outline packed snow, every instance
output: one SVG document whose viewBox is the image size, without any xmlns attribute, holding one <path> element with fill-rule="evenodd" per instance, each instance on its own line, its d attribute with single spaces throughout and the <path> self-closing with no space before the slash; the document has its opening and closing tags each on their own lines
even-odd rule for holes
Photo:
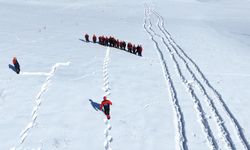
<svg viewBox="0 0 250 150">
<path fill-rule="evenodd" d="M 0 0 L 0 139 L 0 150 L 7 150 L 114 150 L 161 150 L 165 149 L 188 150 L 215 150 L 219 149 L 232 150 L 250 150 L 250 120 L 248 119 L 250 103 L 250 8 L 250 1 L 222 0 L 130 0 L 122 1 L 108 0 L 104 1 L 98 0 L 85 1 L 75 0 Z M 90 36 L 91 41 L 94 34 L 98 36 L 113 36 L 118 39 L 135 44 L 141 44 L 143 48 L 142 57 L 117 48 L 105 46 L 91 42 L 85 42 L 84 36 L 87 32 Z M 112 101 L 110 121 L 99 108 L 103 95 Z M 15 55 L 18 59 L 21 69 L 20 74 L 16 74 L 12 66 L 12 59 Z"/>
</svg>

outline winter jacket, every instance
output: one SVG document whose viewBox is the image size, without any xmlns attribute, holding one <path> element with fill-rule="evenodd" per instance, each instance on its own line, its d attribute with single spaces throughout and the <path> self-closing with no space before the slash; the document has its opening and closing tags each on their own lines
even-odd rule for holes
<svg viewBox="0 0 250 150">
<path fill-rule="evenodd" d="M 112 105 L 112 102 L 109 100 L 103 100 L 100 106 L 100 110 L 102 110 L 102 107 L 105 105 Z"/>
</svg>

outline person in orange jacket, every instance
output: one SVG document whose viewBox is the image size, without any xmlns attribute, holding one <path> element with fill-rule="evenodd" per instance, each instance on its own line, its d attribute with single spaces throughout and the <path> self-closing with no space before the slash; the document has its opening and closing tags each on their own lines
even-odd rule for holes
<svg viewBox="0 0 250 150">
<path fill-rule="evenodd" d="M 103 98 L 103 102 L 102 100 L 100 107 L 100 110 L 105 111 L 104 112 L 107 117 L 107 119 L 110 119 L 110 105 L 112 105 L 112 102 L 110 100 L 109 101 L 105 95 Z M 104 110 L 103 109 L 104 107 Z"/>
<path fill-rule="evenodd" d="M 14 56 L 12 61 L 15 68 L 16 73 L 19 74 L 20 72 L 20 66 L 18 62 L 16 56 L 15 58 Z"/>
</svg>

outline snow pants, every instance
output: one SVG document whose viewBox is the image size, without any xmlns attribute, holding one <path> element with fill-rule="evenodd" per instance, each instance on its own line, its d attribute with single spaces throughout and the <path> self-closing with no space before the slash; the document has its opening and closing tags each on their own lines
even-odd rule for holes
<svg viewBox="0 0 250 150">
<path fill-rule="evenodd" d="M 105 115 L 109 115 L 110 113 L 110 106 L 108 105 L 104 105 L 104 111 Z"/>
</svg>

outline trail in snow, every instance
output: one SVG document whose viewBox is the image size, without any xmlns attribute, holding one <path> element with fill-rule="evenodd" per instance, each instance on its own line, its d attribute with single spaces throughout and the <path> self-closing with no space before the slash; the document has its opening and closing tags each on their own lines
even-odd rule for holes
<svg viewBox="0 0 250 150">
<path fill-rule="evenodd" d="M 104 59 L 103 68 L 103 89 L 105 93 L 105 96 L 109 96 L 111 93 L 111 89 L 109 84 L 108 67 L 110 60 L 110 47 L 107 47 L 106 54 Z M 106 117 L 105 115 L 104 122 L 106 126 L 106 129 L 104 131 L 105 140 L 104 142 L 104 146 L 106 150 L 112 150 L 111 145 L 111 143 L 113 139 L 110 133 L 110 132 L 112 128 L 112 127 L 109 121 Z"/>
<path fill-rule="evenodd" d="M 174 62 L 178 73 L 183 82 L 192 94 L 191 93 L 192 97 L 198 100 L 198 98 L 194 91 L 192 86 L 190 85 L 189 87 L 189 84 L 183 75 L 180 68 L 179 63 L 175 57 L 177 56 L 184 63 L 187 70 L 190 74 L 194 82 L 197 84 L 200 91 L 203 95 L 205 98 L 207 105 L 214 116 L 216 124 L 223 138 L 226 143 L 228 149 L 236 149 L 233 141 L 231 138 L 230 132 L 226 127 L 223 120 L 221 115 L 215 105 L 212 98 L 211 97 L 206 90 L 205 85 L 207 86 L 212 90 L 222 106 L 226 112 L 227 116 L 229 117 L 235 128 L 238 136 L 239 137 L 242 144 L 246 149 L 249 149 L 249 145 L 237 121 L 230 111 L 227 106 L 222 99 L 220 95 L 209 83 L 209 82 L 199 68 L 190 57 L 188 57 L 184 51 L 179 47 L 171 37 L 171 36 L 167 31 L 164 26 L 164 21 L 161 15 L 156 12 L 157 11 L 152 11 L 154 15 L 158 18 L 157 26 L 158 28 L 164 36 L 164 37 L 159 34 L 158 34 L 152 29 L 152 25 L 153 24 L 149 23 L 149 30 L 156 36 L 160 38 L 168 51 L 173 61 Z M 196 71 L 200 75 L 203 80 L 204 81 L 201 81 L 196 77 L 195 72 Z M 195 70 L 192 70 L 190 66 L 189 65 L 188 60 L 194 66 Z M 206 130 L 211 127 L 207 124 L 209 123 L 206 123 L 207 127 L 204 129 Z M 200 107 L 202 106 L 199 103 Z M 181 51 L 181 55 L 179 51 Z M 203 84 L 204 82 L 205 84 L 204 86 Z M 165 41 L 167 40 L 168 42 Z M 211 133 L 211 128 L 210 131 Z"/>
<path fill-rule="evenodd" d="M 165 41 L 164 37 L 160 36 L 161 37 L 163 42 L 168 48 L 170 47 L 176 52 L 171 54 L 171 55 L 175 55 L 176 54 L 184 63 L 186 68 L 191 75 L 193 80 L 196 82 L 200 90 L 205 97 L 207 104 L 208 102 L 208 107 L 209 107 L 213 114 L 216 119 L 216 122 L 220 132 L 229 149 L 235 149 L 235 147 L 232 140 L 229 132 L 227 128 L 225 127 L 224 122 L 224 121 L 218 111 L 212 99 L 208 94 L 208 93 L 205 88 L 202 84 L 201 81 L 199 81 L 195 74 L 189 66 L 189 65 L 186 60 L 182 57 L 174 46 L 171 42 L 167 37 L 168 43 Z M 164 29 L 163 31 L 164 26 L 163 25 L 163 21 L 161 16 L 155 12 L 154 13 L 158 18 L 157 26 L 164 35 Z M 158 23 L 161 21 L 161 24 Z"/>
<path fill-rule="evenodd" d="M 213 134 L 207 120 L 205 116 L 205 113 L 202 107 L 198 98 L 194 92 L 190 83 L 188 83 L 188 82 L 182 73 L 180 69 L 179 64 L 177 64 L 175 58 L 171 54 L 173 60 L 175 63 L 178 74 L 182 81 L 185 85 L 191 96 L 193 100 L 195 109 L 196 109 L 198 117 L 201 123 L 202 130 L 203 130 L 206 136 L 206 138 L 210 147 L 215 150 L 218 146 Z M 152 24 L 151 23 L 149 18 L 149 20 L 150 24 L 149 29 L 152 36 L 156 36 L 156 34 L 152 28 Z M 159 43 L 156 40 L 154 41 L 157 43 Z M 169 48 L 170 53 L 172 53 L 172 52 Z"/>
<path fill-rule="evenodd" d="M 162 40 L 162 41 L 168 50 L 175 64 L 175 65 L 178 69 L 178 73 L 182 75 L 181 79 L 182 78 L 184 78 L 186 80 L 182 73 L 181 74 L 181 70 L 179 66 L 179 63 L 175 57 L 175 55 L 176 53 L 178 58 L 179 57 L 185 64 L 185 66 L 188 71 L 191 75 L 193 80 L 196 82 L 199 87 L 200 90 L 205 97 L 206 101 L 207 99 L 208 106 L 213 113 L 213 114 L 216 119 L 216 123 L 225 142 L 226 142 L 228 150 L 229 149 L 235 149 L 235 147 L 230 136 L 229 132 L 225 126 L 223 120 L 211 98 L 207 93 L 207 92 L 203 86 L 200 82 L 196 77 L 195 75 L 188 65 L 188 64 L 179 54 L 175 47 L 171 44 L 169 40 L 168 39 L 168 44 L 165 40 L 161 35 L 157 34 L 154 34 L 157 36 L 161 38 Z M 154 10 L 153 12 L 158 18 L 158 20 L 157 25 L 161 32 L 162 31 L 163 33 L 162 24 L 160 26 L 159 22 L 162 21 L 159 16 Z M 193 87 L 183 82 L 187 87 L 188 85 L 188 89 L 191 89 L 194 95 L 197 99 L 197 100 L 199 99 L 195 93 Z M 172 51 L 173 49 L 174 53 Z"/>
<path fill-rule="evenodd" d="M 31 76 L 49 76 L 49 73 L 43 72 L 20 72 L 20 75 Z"/>
<path fill-rule="evenodd" d="M 150 26 L 151 26 L 149 20 L 149 10 L 147 9 L 145 9 L 144 23 L 143 26 L 146 32 L 149 34 L 150 38 L 154 43 L 157 50 L 158 54 L 162 67 L 164 77 L 169 88 L 170 97 L 175 116 L 174 115 L 175 120 L 174 124 L 177 124 L 175 136 L 177 142 L 176 143 L 176 149 L 185 150 L 187 150 L 188 149 L 187 144 L 187 142 L 185 130 L 185 124 L 183 114 L 180 106 L 179 103 L 175 87 L 168 68 L 167 64 L 161 49 L 160 49 L 158 44 L 153 35 L 149 30 Z M 149 24 L 148 28 L 147 26 L 147 21 Z M 146 8 L 148 7 L 146 4 Z"/>
<path fill-rule="evenodd" d="M 198 98 L 197 97 L 194 93 L 194 92 L 190 84 L 191 83 L 188 83 L 186 79 L 183 75 L 178 64 L 174 63 L 176 64 L 176 68 L 178 72 L 178 74 L 182 81 L 186 86 L 186 87 L 190 94 L 193 100 L 195 109 L 196 109 L 198 117 L 200 121 L 202 129 L 204 132 L 206 136 L 206 138 L 211 149 L 217 149 L 218 146 L 213 134 L 208 124 L 208 122 L 205 116 L 204 110 L 203 109 Z M 152 29 L 152 25 L 150 17 L 150 8 L 148 8 L 148 19 L 149 25 L 147 31 L 151 36 L 153 38 L 151 38 L 157 47 L 158 51 L 162 52 L 161 53 L 164 58 L 163 51 L 160 49 L 159 44 L 155 38 L 153 37 L 157 35 L 156 34 L 154 30 Z M 173 61 L 174 60 L 176 59 L 172 57 Z M 172 53 L 171 51 L 170 49 L 170 53 Z"/>
<path fill-rule="evenodd" d="M 42 103 L 42 99 L 41 97 L 48 89 L 54 75 L 55 75 L 57 68 L 62 66 L 66 66 L 70 65 L 70 62 L 66 62 L 68 63 L 57 63 L 52 67 L 50 72 L 42 74 L 42 75 L 47 74 L 47 76 L 46 80 L 42 86 L 35 99 L 35 105 L 32 112 L 32 116 L 31 120 L 27 125 L 23 131 L 21 132 L 20 137 L 20 141 L 19 145 L 12 148 L 11 149 L 11 150 L 22 149 L 22 145 L 25 141 L 28 135 L 28 134 L 32 128 L 36 125 L 36 121 L 38 116 L 38 112 L 40 107 Z M 29 75 L 34 75 L 34 73 L 25 73 Z M 35 75 L 37 75 L 36 73 Z"/>
<path fill-rule="evenodd" d="M 216 119 L 217 124 L 221 133 L 222 134 L 224 139 L 227 144 L 228 148 L 232 149 L 236 149 L 232 140 L 230 136 L 230 131 L 225 127 L 224 122 L 221 115 L 219 113 L 213 101 L 213 100 L 206 90 L 205 86 L 206 86 L 211 90 L 212 90 L 214 94 L 224 110 L 231 121 L 233 125 L 237 135 L 245 149 L 250 149 L 247 141 L 244 135 L 241 127 L 237 120 L 233 115 L 222 98 L 222 97 L 214 87 L 212 87 L 210 83 L 204 74 L 197 65 L 185 52 L 173 39 L 170 34 L 166 29 L 164 25 L 164 20 L 162 16 L 158 13 L 155 11 L 152 12 L 158 17 L 158 21 L 157 25 L 160 30 L 164 36 L 162 39 L 165 45 L 170 45 L 175 52 L 176 55 L 184 62 L 187 69 L 191 75 L 193 79 L 197 84 L 200 90 L 203 94 L 205 97 L 209 107 L 213 114 Z M 196 72 L 200 76 L 203 81 L 198 80 L 194 72 Z M 193 72 L 189 63 L 193 65 L 195 69 Z M 168 40 L 168 44 L 166 41 L 164 42 L 164 38 Z"/>
</svg>

